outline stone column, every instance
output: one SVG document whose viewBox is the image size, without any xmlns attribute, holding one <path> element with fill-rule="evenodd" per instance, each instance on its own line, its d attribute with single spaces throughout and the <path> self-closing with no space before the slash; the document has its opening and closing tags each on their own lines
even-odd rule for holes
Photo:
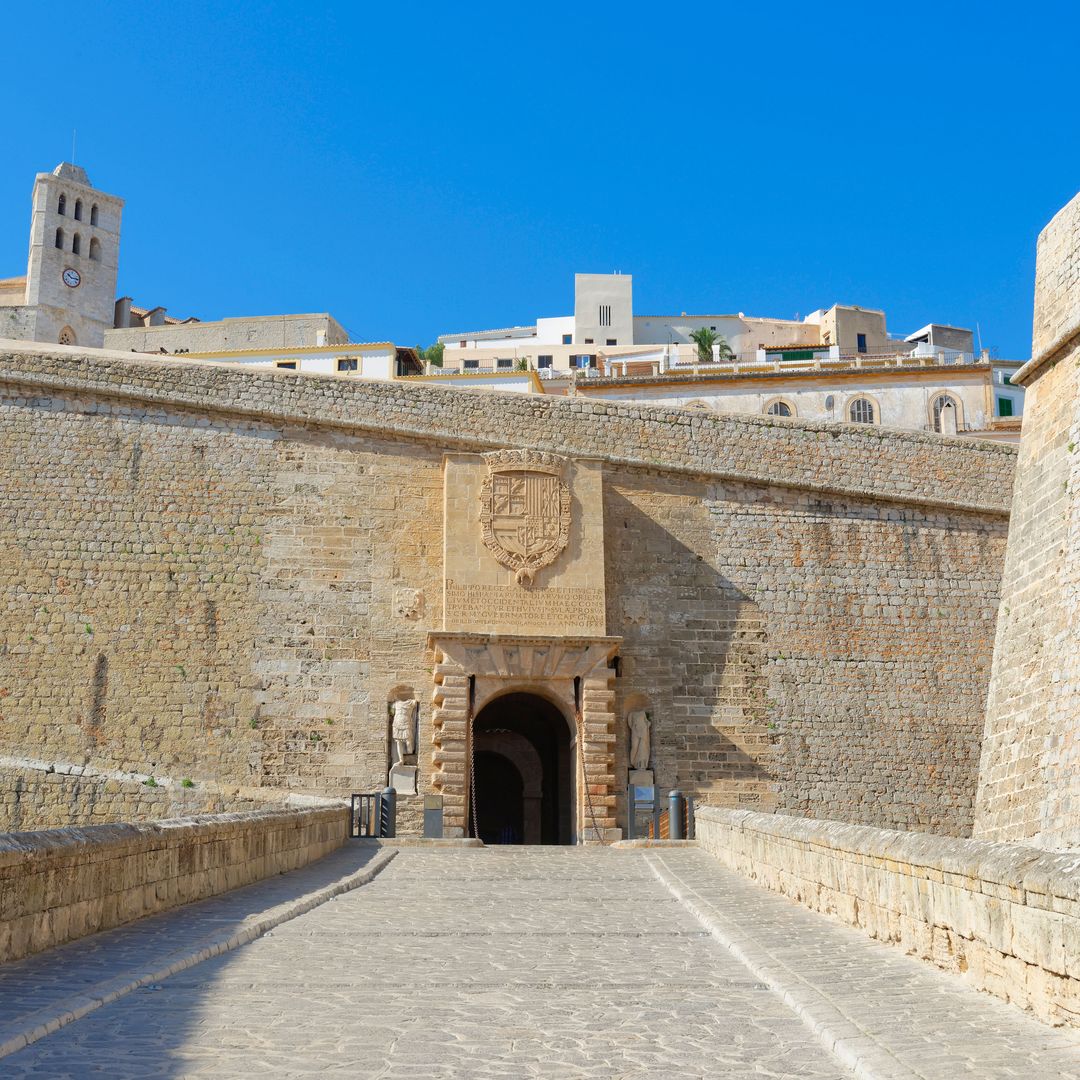
<svg viewBox="0 0 1080 1080">
<path fill-rule="evenodd" d="M 616 793 L 614 769 L 615 713 L 614 673 L 606 661 L 596 666 L 582 682 L 582 732 L 579 752 L 582 757 L 585 789 L 581 793 L 579 816 L 582 842 L 587 843 L 621 839 L 621 830 L 616 827 Z"/>
<path fill-rule="evenodd" d="M 450 661 L 440 652 L 434 671 L 434 682 L 432 724 L 432 787 L 443 797 L 444 835 L 451 837 L 464 837 L 467 826 L 467 806 L 466 787 L 469 775 L 468 750 L 469 698 L 469 677 L 460 666 Z"/>
</svg>

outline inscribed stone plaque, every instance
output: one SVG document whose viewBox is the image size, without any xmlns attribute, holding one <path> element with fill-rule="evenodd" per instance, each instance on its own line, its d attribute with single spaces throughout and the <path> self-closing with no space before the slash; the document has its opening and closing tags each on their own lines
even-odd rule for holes
<svg viewBox="0 0 1080 1080">
<path fill-rule="evenodd" d="M 455 454 L 445 457 L 444 530 L 444 629 L 452 631 L 559 636 L 593 636 L 606 634 L 601 463 L 529 451 L 503 451 L 486 455 Z"/>
</svg>

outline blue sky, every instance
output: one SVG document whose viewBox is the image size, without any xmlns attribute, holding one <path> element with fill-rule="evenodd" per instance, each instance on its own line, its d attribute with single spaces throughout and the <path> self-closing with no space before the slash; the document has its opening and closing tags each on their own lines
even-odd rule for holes
<svg viewBox="0 0 1080 1080">
<path fill-rule="evenodd" d="M 791 317 L 837 301 L 886 309 L 890 331 L 909 332 L 931 319 L 981 328 L 982 342 L 1009 358 L 1030 351 L 1034 245 L 1040 227 L 1080 188 L 1080 96 L 1075 79 L 1078 8 L 1067 3 L 743 4 L 143 4 L 52 2 L 48 6 L 8 5 L 3 16 L 4 167 L 0 172 L 0 276 L 24 273 L 32 176 L 69 157 L 72 127 L 78 130 L 77 158 L 97 185 L 126 198 L 119 290 L 184 318 L 329 310 L 359 339 L 428 343 L 437 333 L 511 324 L 571 312 L 574 271 L 632 273 L 639 313 L 730 312 Z"/>
</svg>

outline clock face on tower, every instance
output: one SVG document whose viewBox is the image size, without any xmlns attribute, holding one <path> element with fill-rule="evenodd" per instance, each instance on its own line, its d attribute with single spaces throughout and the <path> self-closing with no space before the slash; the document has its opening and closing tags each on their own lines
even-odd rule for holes
<svg viewBox="0 0 1080 1080">
<path fill-rule="evenodd" d="M 62 274 L 62 279 L 65 285 L 72 288 L 78 287 L 81 282 L 81 277 L 78 271 L 72 268 L 66 268 Z"/>
</svg>

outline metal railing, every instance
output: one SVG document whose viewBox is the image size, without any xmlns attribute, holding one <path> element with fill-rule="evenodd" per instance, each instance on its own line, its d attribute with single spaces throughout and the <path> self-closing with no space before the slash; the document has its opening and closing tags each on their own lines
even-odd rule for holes
<svg viewBox="0 0 1080 1080">
<path fill-rule="evenodd" d="M 351 799 L 350 835 L 353 838 L 393 838 L 396 834 L 396 790 L 388 787 L 381 792 L 373 793 L 353 793 Z"/>
<path fill-rule="evenodd" d="M 632 784 L 628 789 L 627 839 L 650 839 L 673 840 L 694 839 L 696 834 L 694 818 L 694 800 L 692 796 L 685 796 L 678 790 L 669 793 L 667 805 L 662 808 L 659 802 L 645 804 L 636 800 L 635 789 Z"/>
</svg>

